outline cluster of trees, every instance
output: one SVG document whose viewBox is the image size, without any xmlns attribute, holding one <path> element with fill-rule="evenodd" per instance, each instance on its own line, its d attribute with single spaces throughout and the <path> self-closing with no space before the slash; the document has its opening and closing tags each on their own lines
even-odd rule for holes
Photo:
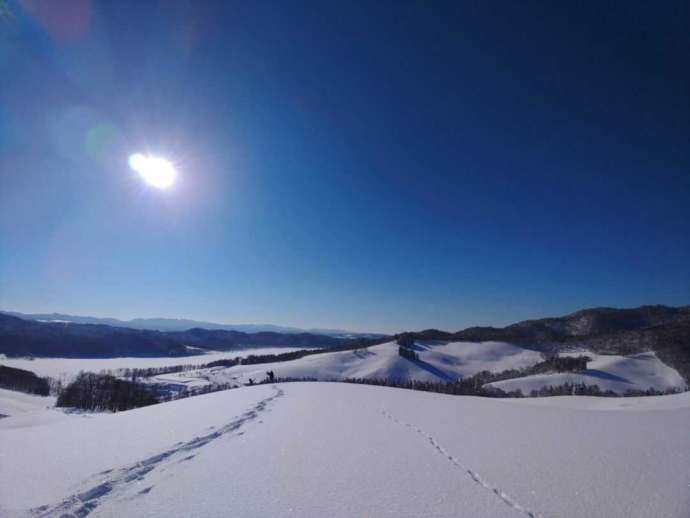
<svg viewBox="0 0 690 518">
<path fill-rule="evenodd" d="M 414 348 L 414 336 L 410 333 L 402 333 L 397 338 L 396 342 L 399 346 L 407 348 Z"/>
<path fill-rule="evenodd" d="M 182 364 L 179 365 L 159 367 L 137 368 L 124 368 L 113 371 L 102 371 L 103 373 L 120 377 L 134 381 L 139 378 L 146 378 L 166 374 L 184 372 L 206 368 L 209 366 L 206 364 L 200 364 L 196 365 L 190 364 Z"/>
<path fill-rule="evenodd" d="M 531 391 L 529 395 L 531 397 L 547 397 L 552 396 L 575 395 L 601 396 L 612 397 L 616 397 L 620 395 L 610 390 L 602 391 L 598 385 L 575 384 L 567 383 L 555 386 L 546 386 Z"/>
<path fill-rule="evenodd" d="M 410 348 L 400 345 L 398 351 L 399 356 L 400 356 L 409 360 L 414 361 L 419 360 L 419 356 L 417 352 Z"/>
<path fill-rule="evenodd" d="M 399 356 L 407 359 L 413 361 L 419 360 L 419 355 L 414 350 L 414 339 L 412 335 L 408 333 L 404 333 L 399 335 L 396 341 L 399 347 L 398 352 Z"/>
<path fill-rule="evenodd" d="M 98 374 L 87 372 L 81 372 L 76 379 L 63 388 L 57 399 L 56 407 L 72 407 L 92 411 L 121 411 L 159 403 L 158 398 L 145 385 L 117 378 L 107 374 Z"/>
<path fill-rule="evenodd" d="M 550 371 L 563 372 L 579 372 L 587 369 L 587 363 L 591 361 L 591 358 L 587 356 L 582 356 L 572 357 L 560 356 L 555 353 L 543 353 L 545 360 L 531 368 L 538 372 L 546 372 Z"/>
<path fill-rule="evenodd" d="M 26 370 L 10 367 L 0 365 L 0 388 L 19 391 L 27 393 L 45 396 L 50 395 L 50 379 L 39 377 L 33 372 Z"/>
<path fill-rule="evenodd" d="M 652 388 L 645 390 L 635 390 L 629 389 L 623 395 L 609 390 L 603 390 L 597 385 L 576 384 L 566 383 L 558 386 L 550 386 L 542 387 L 537 390 L 532 390 L 529 395 L 531 397 L 541 397 L 571 395 L 581 395 L 605 397 L 629 397 L 650 396 L 670 394 L 679 392 L 681 390 L 672 388 L 663 391 Z"/>
<path fill-rule="evenodd" d="M 221 384 L 211 384 L 199 387 L 191 387 L 178 392 L 168 392 L 158 397 L 158 402 L 166 402 L 215 392 L 238 388 L 239 386 L 232 383 L 223 383 Z"/>
</svg>

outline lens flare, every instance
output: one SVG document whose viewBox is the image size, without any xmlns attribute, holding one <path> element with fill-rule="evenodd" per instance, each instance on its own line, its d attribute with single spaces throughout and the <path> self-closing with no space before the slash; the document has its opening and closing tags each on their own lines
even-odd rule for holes
<svg viewBox="0 0 690 518">
<path fill-rule="evenodd" d="M 139 153 L 134 153 L 129 158 L 129 167 L 138 173 L 151 186 L 161 189 L 169 188 L 174 183 L 177 173 L 172 163 L 164 158 L 150 155 L 146 155 Z"/>
</svg>

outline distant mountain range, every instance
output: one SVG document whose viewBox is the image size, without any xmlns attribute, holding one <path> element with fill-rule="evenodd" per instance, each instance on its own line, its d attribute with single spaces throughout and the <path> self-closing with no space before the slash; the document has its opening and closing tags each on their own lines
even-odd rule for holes
<svg viewBox="0 0 690 518">
<path fill-rule="evenodd" d="M 690 323 L 690 306 L 673 307 L 660 305 L 651 305 L 628 309 L 621 309 L 601 307 L 581 310 L 565 316 L 522 321 L 502 328 L 490 327 L 472 327 L 456 332 L 447 332 L 433 329 L 412 333 L 416 338 L 423 338 L 473 342 L 494 340 L 536 347 L 568 343 L 576 344 L 583 339 L 591 340 L 594 338 L 626 331 L 636 331 L 661 325 Z"/>
<path fill-rule="evenodd" d="M 322 348 L 337 347 L 370 339 L 358 337 L 339 337 L 309 333 L 278 333 L 270 331 L 247 333 L 231 330 L 193 328 L 182 331 L 164 331 L 137 329 L 100 324 L 83 324 L 52 319 L 48 322 L 21 318 L 0 312 L 0 353 L 9 356 L 78 357 L 169 356 L 186 356 L 202 350 L 230 351 L 239 349 L 269 347 L 291 347 Z"/>
<path fill-rule="evenodd" d="M 32 315 L 36 320 L 0 313 L 0 353 L 10 356 L 30 355 L 56 357 L 171 356 L 189 355 L 195 349 L 224 351 L 256 347 L 296 347 L 329 348 L 376 344 L 387 338 L 383 335 L 342 334 L 334 335 L 292 331 L 288 332 L 263 331 L 251 332 L 214 328 L 220 324 L 206 324 L 189 320 L 141 319 L 124 322 L 113 319 L 95 319 L 58 314 Z M 466 341 L 470 342 L 501 341 L 540 351 L 560 351 L 577 348 L 586 348 L 599 353 L 624 355 L 646 351 L 655 351 L 661 360 L 677 369 L 686 379 L 690 379 L 690 306 L 674 307 L 655 305 L 630 309 L 596 308 L 582 310 L 562 317 L 523 321 L 502 328 L 488 327 L 471 327 L 454 333 L 431 329 L 419 332 L 405 333 L 418 340 Z M 184 328 L 180 330 L 137 329 L 130 327 L 130 322 L 153 327 L 165 325 Z M 212 326 L 186 328 L 190 324 Z M 77 317 L 90 323 L 75 323 Z M 104 320 L 117 325 L 103 324 Z"/>
<path fill-rule="evenodd" d="M 305 333 L 348 338 L 382 336 L 381 334 L 371 333 L 357 333 L 344 330 L 332 329 L 321 329 L 317 328 L 307 329 L 280 326 L 269 324 L 224 324 L 186 319 L 158 318 L 139 318 L 128 320 L 104 317 L 79 316 L 57 313 L 38 313 L 30 314 L 8 311 L 0 311 L 2 313 L 20 318 L 48 322 L 86 324 L 99 324 L 117 327 L 124 327 L 133 329 L 163 331 L 184 331 L 195 328 L 201 328 L 209 330 L 216 330 L 237 331 L 245 333 L 254 333 L 267 332 L 296 334 Z"/>
</svg>

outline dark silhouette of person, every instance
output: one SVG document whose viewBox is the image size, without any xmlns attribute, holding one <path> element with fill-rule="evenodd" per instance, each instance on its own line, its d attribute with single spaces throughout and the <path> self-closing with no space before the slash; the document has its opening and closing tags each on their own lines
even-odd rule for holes
<svg viewBox="0 0 690 518">
<path fill-rule="evenodd" d="M 268 371 L 266 372 L 268 379 L 269 382 L 274 382 L 275 380 L 274 372 L 272 371 Z"/>
<path fill-rule="evenodd" d="M 254 384 L 254 380 L 251 378 L 249 378 L 249 385 L 253 385 Z"/>
</svg>

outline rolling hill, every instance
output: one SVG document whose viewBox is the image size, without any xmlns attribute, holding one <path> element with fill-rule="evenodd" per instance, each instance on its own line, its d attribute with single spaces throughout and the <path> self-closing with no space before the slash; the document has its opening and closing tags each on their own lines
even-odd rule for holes
<svg viewBox="0 0 690 518">
<path fill-rule="evenodd" d="M 269 370 L 278 378 L 307 379 L 326 381 L 359 379 L 401 382 L 413 381 L 444 383 L 472 376 L 483 371 L 495 373 L 512 370 L 514 378 L 487 384 L 484 386 L 498 388 L 506 392 L 521 390 L 524 396 L 543 387 L 557 387 L 566 383 L 582 385 L 623 395 L 628 392 L 639 393 L 650 389 L 661 392 L 686 390 L 687 384 L 677 370 L 665 364 L 652 352 L 642 353 L 628 356 L 612 355 L 599 355 L 587 350 L 569 354 L 576 356 L 586 354 L 592 359 L 587 369 L 580 372 L 542 372 L 530 376 L 528 369 L 544 361 L 540 352 L 501 342 L 463 342 L 417 341 L 414 346 L 418 359 L 410 359 L 400 356 L 397 343 L 390 342 L 352 351 L 324 352 L 289 361 L 188 370 L 157 375 L 147 379 L 148 383 L 156 383 L 178 388 L 228 384 L 242 385 L 263 380 Z"/>
</svg>

